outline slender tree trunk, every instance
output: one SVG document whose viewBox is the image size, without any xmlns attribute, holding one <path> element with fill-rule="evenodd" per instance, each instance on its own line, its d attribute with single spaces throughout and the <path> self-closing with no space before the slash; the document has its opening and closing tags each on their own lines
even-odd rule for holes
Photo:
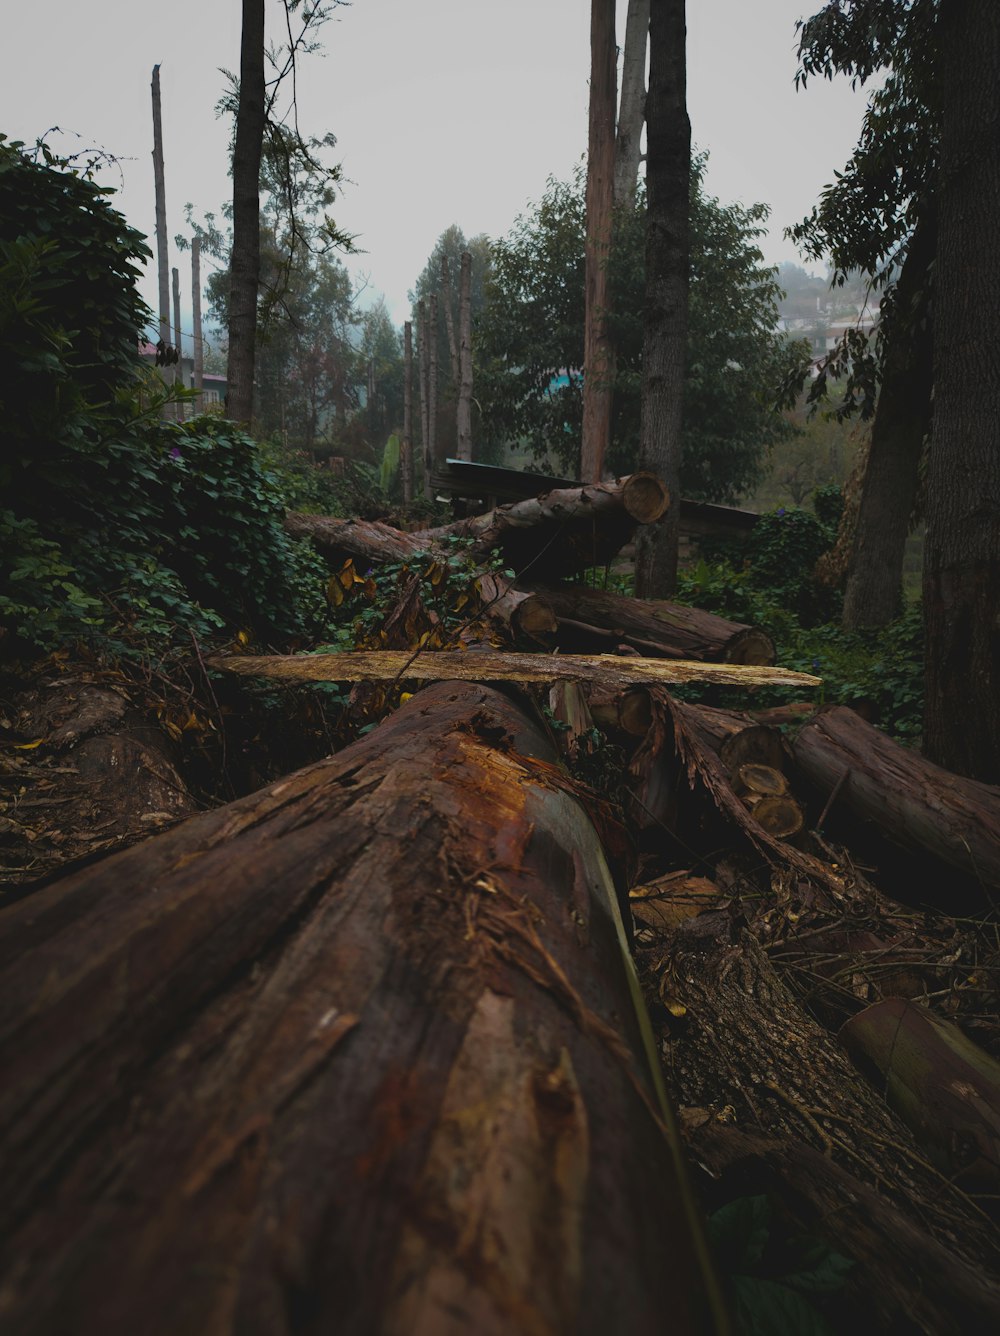
<svg viewBox="0 0 1000 1336">
<path fill-rule="evenodd" d="M 646 308 L 644 339 L 640 453 L 641 467 L 659 475 L 675 500 L 662 519 L 639 532 L 636 547 L 636 594 L 644 598 L 668 598 L 676 588 L 679 531 L 683 396 L 685 373 L 688 311 L 690 160 L 690 125 L 686 107 L 685 0 L 662 0 L 652 7 L 650 31 L 650 84 L 646 104 L 647 144 L 647 175 Z"/>
<path fill-rule="evenodd" d="M 152 110 L 154 141 L 153 154 L 155 202 L 155 220 L 158 284 L 158 337 L 165 353 L 171 344 L 169 265 L 165 197 L 165 178 L 162 127 L 159 63 L 153 67 L 152 80 Z M 173 363 L 164 361 L 162 376 L 166 386 L 172 386 L 175 380 L 175 368 Z M 164 411 L 172 414 L 172 407 Z"/>
<path fill-rule="evenodd" d="M 924 579 L 924 609 L 927 650 L 927 686 L 924 743 L 926 755 L 949 770 L 988 782 L 1000 781 L 1000 390 L 1000 247 L 997 243 L 997 202 L 1000 198 L 1000 9 L 994 0 L 953 0 L 941 8 L 940 28 L 943 56 L 943 127 L 938 205 L 939 230 L 935 275 L 934 410 L 929 464 Z"/>
<path fill-rule="evenodd" d="M 204 347 L 202 327 L 200 261 L 200 239 L 196 236 L 192 242 L 192 312 L 193 334 L 193 378 L 197 396 L 195 403 L 195 413 L 202 413 L 205 407 L 203 390 L 204 368 Z"/>
<path fill-rule="evenodd" d="M 641 134 L 645 116 L 645 82 L 646 56 L 650 16 L 650 0 L 629 0 L 627 15 L 620 104 L 615 154 L 614 183 L 614 207 L 634 209 L 641 145 Z"/>
<path fill-rule="evenodd" d="M 458 459 L 472 460 L 471 406 L 473 383 L 473 372 L 471 342 L 471 292 L 472 258 L 470 252 L 462 252 L 459 292 L 459 317 L 460 339 L 459 366 L 459 390 L 457 406 L 457 440 Z"/>
<path fill-rule="evenodd" d="M 412 322 L 408 321 L 404 323 L 404 382 L 403 391 L 404 413 L 401 464 L 403 479 L 403 493 L 404 503 L 412 503 L 414 491 L 412 404 L 413 353 L 412 342 Z"/>
<path fill-rule="evenodd" d="M 233 164 L 233 236 L 230 297 L 227 412 L 232 420 L 248 424 L 252 419 L 257 307 L 260 267 L 259 179 L 265 116 L 264 47 L 264 0 L 243 0 L 240 85 Z"/>
<path fill-rule="evenodd" d="M 175 346 L 178 354 L 177 373 L 177 379 L 183 387 L 182 338 L 180 303 L 180 277 L 178 267 L 173 267 L 171 273 L 172 277 L 173 323 Z M 174 405 L 176 422 L 183 422 L 185 415 L 185 407 L 183 403 L 179 402 Z"/>
<path fill-rule="evenodd" d="M 437 294 L 432 294 L 429 299 L 428 332 L 428 424 L 429 428 L 428 445 L 429 466 L 432 472 L 438 463 L 437 454 L 437 382 L 438 360 L 437 356 L 438 312 Z"/>
<path fill-rule="evenodd" d="M 456 340 L 453 310 L 453 296 L 447 255 L 442 254 L 441 261 L 441 278 L 445 320 L 449 347 L 452 382 L 457 387 L 459 383 L 460 373 L 460 363 L 458 345 Z"/>
<path fill-rule="evenodd" d="M 581 466 L 581 480 L 586 483 L 601 481 L 605 455 L 610 443 L 613 370 L 613 352 L 610 340 L 608 262 L 612 237 L 616 80 L 615 0 L 591 0 L 591 73 L 589 115 L 588 168 L 586 194 L 585 305 L 585 334 Z"/>
<path fill-rule="evenodd" d="M 892 320 L 855 531 L 842 618 L 845 629 L 884 627 L 899 613 L 904 552 L 917 486 L 922 443 L 930 424 L 933 345 L 929 311 L 929 272 L 934 256 L 936 229 L 933 213 L 923 208 L 894 293 Z"/>
<path fill-rule="evenodd" d="M 429 406 L 429 376 L 428 327 L 425 303 L 422 299 L 418 304 L 418 348 L 419 390 L 421 425 L 422 483 L 424 496 L 430 498 L 432 493 L 431 472 Z"/>
</svg>

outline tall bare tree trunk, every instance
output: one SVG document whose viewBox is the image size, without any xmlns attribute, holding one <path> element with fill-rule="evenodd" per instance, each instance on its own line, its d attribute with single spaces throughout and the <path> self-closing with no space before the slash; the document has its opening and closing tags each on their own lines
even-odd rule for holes
<svg viewBox="0 0 1000 1336">
<path fill-rule="evenodd" d="M 403 435 L 401 457 L 401 464 L 403 480 L 403 495 L 404 503 L 412 503 L 414 492 L 414 474 L 412 416 L 412 385 L 413 369 L 412 322 L 408 321 L 404 323 L 404 336 Z"/>
<path fill-rule="evenodd" d="M 928 758 L 958 773 L 995 784 L 1000 778 L 1000 329 L 1000 248 L 997 244 L 997 201 L 1000 197 L 1000 9 L 994 0 L 956 0 L 942 7 L 939 25 L 943 55 L 943 122 L 935 273 L 934 406 L 927 492 L 927 532 L 924 573 L 924 609 L 927 649 L 927 683 L 924 744 Z"/>
<path fill-rule="evenodd" d="M 155 203 L 155 220 L 158 284 L 158 332 L 159 340 L 165 353 L 171 344 L 170 295 L 169 265 L 165 197 L 165 178 L 162 127 L 159 63 L 153 67 L 151 90 L 154 143 L 153 152 Z M 175 379 L 174 363 L 164 361 L 162 374 L 165 385 L 172 386 Z M 172 405 L 163 411 L 172 416 Z"/>
<path fill-rule="evenodd" d="M 611 434 L 612 388 L 614 365 L 609 326 L 609 304 L 608 261 L 612 237 L 616 86 L 615 0 L 591 0 L 591 72 L 589 113 L 588 168 L 586 192 L 585 331 L 581 466 L 581 480 L 585 483 L 600 481 Z"/>
<path fill-rule="evenodd" d="M 437 464 L 437 377 L 438 361 L 437 357 L 438 311 L 437 294 L 432 294 L 429 299 L 428 334 L 428 454 L 429 466 L 432 472 Z"/>
<path fill-rule="evenodd" d="M 418 304 L 417 320 L 418 326 L 418 375 L 421 427 L 422 486 L 424 495 L 429 498 L 432 494 L 430 444 L 429 405 L 429 373 L 428 324 L 425 304 L 422 299 Z"/>
<path fill-rule="evenodd" d="M 200 250 L 200 239 L 196 236 L 192 242 L 192 313 L 193 335 L 193 383 L 198 395 L 195 401 L 195 411 L 198 415 L 205 410 L 203 389 L 204 369 L 204 350 L 201 305 Z"/>
<path fill-rule="evenodd" d="M 690 124 L 686 109 L 685 0 L 662 0 L 652 7 L 650 31 L 650 81 L 646 107 L 647 141 L 647 172 L 646 313 L 645 317 L 640 450 L 641 467 L 656 473 L 668 486 L 672 503 L 662 519 L 641 529 L 636 542 L 636 594 L 644 598 L 668 598 L 676 588 L 680 510 L 681 435 L 688 310 L 690 154 Z"/>
<path fill-rule="evenodd" d="M 614 170 L 614 208 L 634 208 L 641 146 L 641 134 L 645 116 L 646 89 L 645 84 L 646 56 L 650 16 L 650 0 L 629 0 L 627 16 Z"/>
<path fill-rule="evenodd" d="M 459 315 L 460 337 L 459 366 L 459 388 L 457 408 L 458 459 L 472 460 L 471 406 L 473 382 L 471 339 L 471 296 L 472 256 L 467 251 L 462 253 L 459 290 Z"/>
<path fill-rule="evenodd" d="M 183 387 L 182 336 L 180 305 L 180 277 L 178 267 L 173 267 L 171 271 L 172 281 L 173 317 L 174 341 L 178 356 L 177 371 L 177 380 Z M 175 421 L 182 422 L 185 416 L 185 405 L 181 402 L 177 402 L 174 406 Z"/>
<path fill-rule="evenodd" d="M 459 383 L 460 371 L 460 365 L 458 345 L 456 339 L 453 312 L 453 297 L 448 259 L 447 255 L 442 254 L 441 261 L 441 280 L 445 319 L 449 347 L 452 382 L 457 387 Z"/>
<path fill-rule="evenodd" d="M 230 297 L 227 410 L 229 418 L 248 425 L 252 418 L 257 308 L 260 267 L 259 183 L 265 112 L 264 48 L 264 0 L 243 0 L 240 83 L 233 165 L 233 236 Z"/>
<path fill-rule="evenodd" d="M 900 612 L 904 551 L 917 488 L 921 448 L 931 418 L 932 334 L 928 306 L 929 269 L 934 257 L 937 230 L 930 205 L 923 207 L 894 294 L 888 343 L 857 518 L 842 617 L 846 630 L 883 627 Z"/>
</svg>

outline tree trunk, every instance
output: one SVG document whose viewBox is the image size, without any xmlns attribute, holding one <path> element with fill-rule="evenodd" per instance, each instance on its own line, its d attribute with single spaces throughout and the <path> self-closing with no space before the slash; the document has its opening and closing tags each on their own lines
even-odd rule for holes
<svg viewBox="0 0 1000 1336">
<path fill-rule="evenodd" d="M 666 602 L 644 601 L 578 585 L 536 588 L 518 614 L 531 618 L 537 608 L 546 607 L 557 620 L 556 641 L 560 649 L 581 652 L 624 644 L 647 656 L 765 665 L 775 663 L 775 643 L 760 629 L 735 623 L 700 610 Z"/>
<path fill-rule="evenodd" d="M 175 345 L 179 360 L 177 366 L 177 380 L 183 387 L 182 352 L 182 337 L 180 295 L 180 277 L 178 268 L 173 267 L 171 272 L 172 278 L 173 326 L 175 333 Z M 174 407 L 176 420 L 181 423 L 184 419 L 185 407 L 182 402 L 177 402 Z"/>
<path fill-rule="evenodd" d="M 197 395 L 195 402 L 195 414 L 203 413 L 205 407 L 203 386 L 204 376 L 204 344 L 202 327 L 200 261 L 200 240 L 197 236 L 192 239 L 192 312 L 193 334 L 193 380 Z"/>
<path fill-rule="evenodd" d="M 412 503 L 414 494 L 414 464 L 412 410 L 413 355 L 412 342 L 412 322 L 408 321 L 404 323 L 404 361 L 403 406 L 404 417 L 401 462 L 404 504 Z"/>
<path fill-rule="evenodd" d="M 627 15 L 622 74 L 622 84 L 616 141 L 613 196 L 615 208 L 634 209 L 641 145 L 641 134 L 645 116 L 645 82 L 647 45 L 650 19 L 650 0 L 629 0 Z"/>
<path fill-rule="evenodd" d="M 1000 256 L 996 235 L 996 210 L 1000 192 L 1000 10 L 993 0 L 955 0 L 941 10 L 943 113 L 935 286 L 934 408 L 927 488 L 927 530 L 924 571 L 924 609 L 927 651 L 927 682 L 924 743 L 929 758 L 955 772 L 991 783 L 1000 781 L 1000 474 Z"/>
<path fill-rule="evenodd" d="M 154 141 L 153 155 L 155 202 L 155 220 L 158 284 L 158 336 L 165 352 L 171 345 L 169 266 L 165 199 L 165 182 L 159 64 L 153 67 L 151 88 Z M 164 363 L 162 374 L 165 385 L 173 386 L 176 375 L 174 364 L 168 361 Z"/>
<path fill-rule="evenodd" d="M 457 414 L 457 450 L 459 459 L 472 460 L 471 410 L 473 383 L 473 370 L 471 340 L 471 296 L 472 258 L 470 252 L 462 252 L 461 261 L 459 296 L 459 316 L 460 338 Z"/>
<path fill-rule="evenodd" d="M 615 0 L 591 0 L 591 71 L 589 109 L 588 167 L 586 193 L 585 308 L 585 333 L 581 461 L 581 479 L 587 484 L 601 481 L 605 456 L 610 443 L 614 364 L 610 334 L 609 257 L 612 238 L 616 81 Z"/>
<path fill-rule="evenodd" d="M 660 516 L 670 500 L 660 482 L 647 474 L 636 474 L 616 482 L 581 488 L 557 489 L 542 496 L 504 505 L 491 512 L 435 529 L 406 534 L 382 523 L 293 513 L 286 515 L 285 528 L 292 536 L 309 538 L 334 561 L 349 556 L 375 561 L 396 561 L 444 544 L 449 537 L 473 539 L 470 555 L 484 561 L 498 548 L 505 563 L 519 572 L 530 570 L 534 578 L 557 579 L 590 566 L 606 564 L 632 536 L 637 525 L 651 522 Z"/>
<path fill-rule="evenodd" d="M 710 1330 L 714 1288 L 669 1123 L 647 1063 L 613 885 L 596 835 L 541 735 L 508 698 L 481 688 L 450 684 L 431 689 L 342 753 L 44 890 L 0 918 L 3 1071 L 0 1116 L 7 1168 L 0 1218 L 11 1249 L 4 1284 L 4 1324 L 24 1336 L 71 1329 L 107 1335 L 299 1331 L 502 1336 L 545 1331 L 661 1333 L 666 1311 L 678 1333 Z"/>
<path fill-rule="evenodd" d="M 227 416 L 238 423 L 249 424 L 253 413 L 257 308 L 260 268 L 259 180 L 265 117 L 264 49 L 265 25 L 263 0 L 243 0 L 239 99 L 232 169 L 233 181 L 233 235 L 230 288 Z"/>
<path fill-rule="evenodd" d="M 650 40 L 650 84 L 646 104 L 647 144 L 647 219 L 645 313 L 640 449 L 641 466 L 662 476 L 673 496 L 680 496 L 681 438 L 687 337 L 690 183 L 690 125 L 686 109 L 685 0 L 662 0 L 651 9 Z M 636 593 L 643 598 L 668 598 L 676 589 L 679 531 L 679 507 L 673 507 L 660 522 L 639 534 L 636 551 Z"/>
<path fill-rule="evenodd" d="M 428 308 L 428 415 L 428 457 L 430 472 L 434 472 L 439 462 L 437 456 L 437 393 L 438 371 L 438 311 L 437 294 L 432 294 L 429 299 Z"/>
<path fill-rule="evenodd" d="M 1000 889 L 1000 788 L 953 775 L 886 736 L 850 709 L 837 707 L 821 711 L 801 727 L 792 744 L 795 763 L 825 797 L 837 790 L 831 816 L 842 806 L 869 824 L 871 833 L 921 857 L 921 879 L 913 888 L 914 899 L 941 894 L 940 871 L 935 876 L 927 862 L 928 856 L 963 874 L 985 899 L 994 901 Z M 949 880 L 948 896 L 955 894 L 954 878 Z"/>
<path fill-rule="evenodd" d="M 427 319 L 425 303 L 421 299 L 417 308 L 419 392 L 421 429 L 422 491 L 425 498 L 432 497 L 430 442 L 431 434 L 429 410 L 429 363 Z"/>
<path fill-rule="evenodd" d="M 459 385 L 460 373 L 459 352 L 456 340 L 453 309 L 453 297 L 448 259 L 447 254 L 442 254 L 441 261 L 441 281 L 445 320 L 449 349 L 452 382 L 455 387 Z"/>
<path fill-rule="evenodd" d="M 716 1178 L 728 1169 L 733 1137 L 743 1154 L 776 1155 L 782 1168 L 727 1179 L 724 1200 L 774 1194 L 787 1205 L 799 1230 L 818 1237 L 854 1262 L 845 1297 L 856 1312 L 826 1330 L 920 1331 L 936 1336 L 995 1329 L 1000 1319 L 1000 1255 L 993 1226 L 929 1164 L 909 1133 L 858 1075 L 835 1039 L 808 1017 L 779 979 L 757 942 L 722 911 L 691 918 L 670 935 L 659 934 L 641 956 L 649 991 L 669 1004 L 670 1024 L 660 1023 L 666 1078 L 694 1157 Z"/>
<path fill-rule="evenodd" d="M 883 627 L 900 613 L 904 551 L 917 489 L 920 456 L 931 418 L 932 346 L 929 282 L 936 238 L 933 212 L 923 207 L 894 293 L 890 329 L 857 520 L 841 621 L 846 630 Z"/>
</svg>

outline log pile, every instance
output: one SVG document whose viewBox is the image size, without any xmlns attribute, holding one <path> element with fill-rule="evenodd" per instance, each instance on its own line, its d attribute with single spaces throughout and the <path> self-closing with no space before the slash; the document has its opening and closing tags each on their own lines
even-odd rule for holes
<svg viewBox="0 0 1000 1336">
<path fill-rule="evenodd" d="M 940 911 L 956 877 L 985 913 L 1000 893 L 1000 791 L 944 775 L 849 711 L 798 706 L 744 713 L 681 702 L 669 688 L 684 681 L 816 684 L 777 667 L 767 637 L 705 614 L 555 583 L 622 540 L 657 489 L 640 479 L 504 507 L 485 518 L 414 536 L 356 522 L 289 516 L 289 531 L 312 536 L 332 560 L 416 562 L 461 531 L 481 556 L 499 548 L 518 580 L 484 569 L 478 579 L 479 612 L 454 640 L 430 649 L 415 583 L 404 576 L 375 651 L 216 662 L 216 668 L 282 681 L 351 681 L 402 707 L 337 755 L 46 888 L 0 915 L 1 1144 L 8 1169 L 0 1214 L 13 1261 L 0 1276 L 0 1328 L 28 1332 L 308 1331 L 457 1333 L 721 1331 L 757 1283 L 793 1326 L 959 1333 L 1000 1327 L 1000 1254 L 995 1227 L 1000 1131 L 1000 956 L 991 926 Z M 742 1251 L 760 1271 L 718 1274 L 691 1188 L 714 1218 L 752 1217 Z M 816 1293 L 781 1285 L 778 1259 L 810 1235 Z M 843 840 L 867 832 L 864 867 Z"/>
</svg>

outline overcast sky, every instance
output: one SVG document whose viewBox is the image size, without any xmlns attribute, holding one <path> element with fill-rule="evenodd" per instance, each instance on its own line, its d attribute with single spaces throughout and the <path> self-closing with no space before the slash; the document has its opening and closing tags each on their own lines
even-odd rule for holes
<svg viewBox="0 0 1000 1336">
<path fill-rule="evenodd" d="M 589 0 L 353 0 L 323 30 L 324 54 L 307 57 L 302 69 L 300 122 L 305 133 L 334 133 L 347 178 L 335 217 L 367 253 L 349 263 L 353 273 L 369 275 L 368 297 L 382 292 L 395 322 L 408 317 L 407 295 L 441 232 L 455 221 L 468 234 L 501 235 L 543 190 L 548 175 L 566 179 L 586 148 L 589 59 Z M 154 225 L 150 83 L 153 64 L 161 64 L 168 222 L 173 264 L 180 263 L 171 239 L 183 226 L 183 205 L 217 213 L 230 188 L 227 173 L 228 126 L 214 116 L 224 69 L 239 68 L 240 6 L 237 0 L 172 0 L 170 6 L 132 0 L 47 0 L 43 7 L 8 6 L 0 55 L 0 132 L 29 141 L 57 125 L 119 156 L 121 168 L 104 179 L 122 190 L 117 203 L 133 225 L 150 235 Z M 781 231 L 804 216 L 855 143 L 865 102 L 844 80 L 812 82 L 806 91 L 795 93 L 795 21 L 820 9 L 823 0 L 688 0 L 688 90 L 694 143 L 710 153 L 707 187 L 724 202 L 767 202 L 773 210 L 765 253 L 772 262 L 799 258 Z M 278 38 L 281 5 L 267 0 L 269 32 Z M 619 42 L 624 41 L 625 0 L 619 0 Z M 156 281 L 150 274 L 142 291 L 155 301 Z M 190 285 L 182 262 L 182 292 Z"/>
</svg>

